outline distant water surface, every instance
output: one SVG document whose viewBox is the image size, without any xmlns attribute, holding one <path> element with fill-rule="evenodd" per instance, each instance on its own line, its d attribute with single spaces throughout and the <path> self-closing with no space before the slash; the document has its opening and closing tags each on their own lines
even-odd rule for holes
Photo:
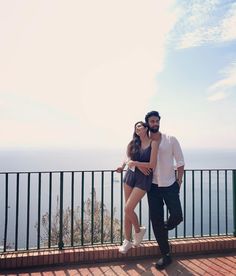
<svg viewBox="0 0 236 276">
<path fill-rule="evenodd" d="M 106 169 L 111 170 L 115 169 L 122 161 L 125 154 L 125 150 L 78 150 L 60 149 L 56 150 L 50 149 L 30 149 L 22 150 L 24 149 L 12 150 L 0 149 L 0 171 L 4 172 L 9 171 L 39 171 L 62 170 L 102 170 Z M 229 169 L 236 168 L 236 149 L 232 150 L 228 150 L 218 149 L 214 150 L 210 149 L 183 149 L 186 164 L 185 169 L 206 169 L 227 168 Z"/>
</svg>

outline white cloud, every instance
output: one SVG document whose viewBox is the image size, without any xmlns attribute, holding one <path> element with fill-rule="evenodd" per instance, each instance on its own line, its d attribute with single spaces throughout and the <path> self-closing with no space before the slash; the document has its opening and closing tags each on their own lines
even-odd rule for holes
<svg viewBox="0 0 236 276">
<path fill-rule="evenodd" d="M 54 145 L 56 140 L 63 145 L 90 146 L 120 146 L 127 142 L 131 135 L 133 125 L 136 120 L 142 119 L 149 106 L 151 98 L 156 89 L 156 74 L 162 70 L 165 56 L 165 46 L 167 35 L 176 23 L 177 15 L 175 10 L 171 10 L 173 0 L 158 2 L 154 0 L 145 1 L 139 0 L 127 0 L 113 1 L 108 0 L 72 1 L 66 3 L 62 1 L 25 1 L 13 5 L 7 1 L 1 1 L 0 6 L 0 60 L 0 96 L 7 93 L 14 99 L 29 99 L 36 111 L 19 101 L 15 108 L 13 115 L 11 107 L 8 111 L 14 118 L 10 120 L 6 115 L 1 123 L 6 130 L 0 141 L 2 145 L 8 144 L 8 137 L 21 126 L 23 131 L 18 132 L 17 139 L 12 138 L 12 143 L 18 144 L 45 145 Z M 21 115 L 22 109 L 26 109 L 32 117 L 32 124 L 23 120 Z M 37 122 L 38 126 L 33 125 Z"/>
<path fill-rule="evenodd" d="M 222 22 L 220 26 L 220 41 L 231 41 L 236 39 L 236 27 L 235 29 L 236 23 L 236 3 L 232 4 L 232 8 L 229 11 L 226 17 Z"/>
<path fill-rule="evenodd" d="M 180 49 L 194 47 L 203 45 L 207 43 L 220 43 L 228 41 L 232 41 L 236 39 L 236 3 L 232 2 L 222 3 L 222 1 L 216 0 L 209 1 L 197 0 L 199 1 L 190 2 L 182 6 L 182 14 L 181 18 L 176 27 L 175 31 L 178 30 L 177 37 L 175 34 L 175 38 L 178 42 L 176 47 Z"/>
<path fill-rule="evenodd" d="M 208 96 L 208 100 L 211 101 L 216 101 L 225 99 L 227 96 L 226 92 L 225 91 L 221 91 L 219 92 L 213 93 L 212 95 Z"/>
<path fill-rule="evenodd" d="M 220 80 L 213 84 L 208 88 L 208 92 L 210 95 L 208 96 L 208 100 L 213 101 L 221 100 L 227 97 L 230 93 L 232 89 L 232 88 L 236 87 L 236 62 L 234 63 L 232 63 L 231 66 L 230 66 L 221 72 L 221 73 L 223 76 Z"/>
</svg>

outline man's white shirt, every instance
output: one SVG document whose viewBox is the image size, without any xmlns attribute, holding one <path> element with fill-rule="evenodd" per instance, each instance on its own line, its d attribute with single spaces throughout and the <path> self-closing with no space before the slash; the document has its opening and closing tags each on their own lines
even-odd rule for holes
<svg viewBox="0 0 236 276">
<path fill-rule="evenodd" d="M 158 184 L 159 187 L 167 187 L 173 184 L 174 183 L 176 179 L 175 174 L 175 166 L 174 161 L 175 159 L 176 166 L 177 168 L 181 166 L 185 165 L 184 160 L 183 154 L 179 143 L 177 139 L 175 137 L 167 135 L 162 133 L 161 140 L 158 151 L 157 160 L 157 165 L 153 173 L 153 182 L 154 184 Z"/>
</svg>

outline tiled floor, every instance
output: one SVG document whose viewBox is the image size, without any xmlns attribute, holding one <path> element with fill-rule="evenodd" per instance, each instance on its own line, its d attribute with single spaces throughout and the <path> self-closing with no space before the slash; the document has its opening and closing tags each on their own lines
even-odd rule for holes
<svg viewBox="0 0 236 276">
<path fill-rule="evenodd" d="M 79 275 L 95 275 L 93 276 L 104 275 L 108 276 L 117 275 L 128 275 L 132 276 L 141 275 L 145 276 L 152 275 L 169 275 L 173 276 L 178 275 L 221 275 L 225 276 L 232 275 L 236 276 L 236 252 L 222 255 L 220 254 L 216 255 L 185 257 L 178 257 L 174 259 L 172 264 L 167 269 L 160 272 L 155 269 L 155 259 L 139 259 L 135 261 L 107 263 L 98 263 L 87 265 L 80 265 L 53 267 L 47 267 L 35 269 L 10 272 L 1 275 L 42 276 L 51 276 L 68 275 L 72 276 Z"/>
</svg>

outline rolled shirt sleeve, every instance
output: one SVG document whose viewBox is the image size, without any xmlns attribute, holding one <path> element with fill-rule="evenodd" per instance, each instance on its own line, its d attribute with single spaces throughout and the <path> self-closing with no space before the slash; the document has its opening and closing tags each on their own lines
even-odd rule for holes
<svg viewBox="0 0 236 276">
<path fill-rule="evenodd" d="M 175 137 L 172 136 L 172 142 L 173 148 L 172 146 L 173 154 L 174 158 L 176 162 L 176 166 L 177 168 L 185 165 L 184 158 L 182 150 L 178 141 Z"/>
</svg>

